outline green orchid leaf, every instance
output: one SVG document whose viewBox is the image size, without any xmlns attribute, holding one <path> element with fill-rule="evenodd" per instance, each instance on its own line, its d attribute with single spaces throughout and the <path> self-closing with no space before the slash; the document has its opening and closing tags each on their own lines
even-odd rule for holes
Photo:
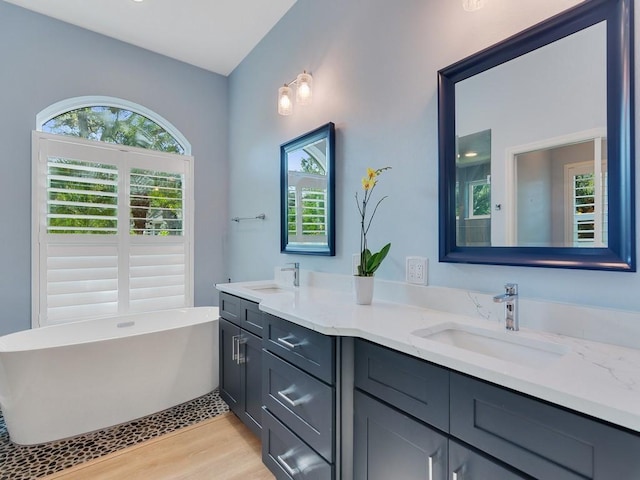
<svg viewBox="0 0 640 480">
<path fill-rule="evenodd" d="M 366 264 L 365 262 L 367 274 L 371 275 L 375 272 L 387 255 L 392 244 L 388 243 L 378 252 L 372 255 L 368 250 L 365 252 Z"/>
</svg>

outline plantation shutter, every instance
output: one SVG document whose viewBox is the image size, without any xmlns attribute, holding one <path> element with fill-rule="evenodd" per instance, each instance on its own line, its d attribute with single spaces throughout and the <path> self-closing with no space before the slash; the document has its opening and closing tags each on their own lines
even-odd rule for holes
<svg viewBox="0 0 640 480">
<path fill-rule="evenodd" d="M 192 282 L 192 198 L 191 183 L 192 157 L 144 150 L 34 132 L 33 150 L 35 163 L 33 196 L 34 216 L 33 308 L 34 324 L 40 326 L 99 316 L 193 305 Z"/>
</svg>

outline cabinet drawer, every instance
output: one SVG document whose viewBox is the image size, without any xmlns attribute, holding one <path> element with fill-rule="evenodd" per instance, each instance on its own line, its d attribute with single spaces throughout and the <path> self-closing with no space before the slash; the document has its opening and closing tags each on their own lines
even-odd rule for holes
<svg viewBox="0 0 640 480">
<path fill-rule="evenodd" d="M 257 303 L 228 294 L 224 292 L 220 292 L 219 301 L 219 311 L 221 317 L 262 338 L 263 324 L 263 312 L 259 310 L 259 307 Z"/>
<path fill-rule="evenodd" d="M 503 480 L 525 480 L 530 478 L 510 470 L 495 461 L 460 444 L 454 441 L 449 441 L 449 465 L 452 479 L 455 472 L 456 477 L 460 479 L 480 479 Z"/>
<path fill-rule="evenodd" d="M 242 299 L 220 291 L 219 298 L 219 312 L 221 317 L 239 326 L 242 315 Z"/>
<path fill-rule="evenodd" d="M 269 314 L 264 314 L 265 326 L 263 337 L 263 344 L 264 348 L 292 363 L 296 366 L 330 384 L 335 382 L 335 339 Z"/>
<path fill-rule="evenodd" d="M 628 432 L 505 389 L 457 374 L 451 374 L 451 434 L 536 478 L 560 480 L 631 478 L 640 478 L 640 436 Z"/>
<path fill-rule="evenodd" d="M 263 354 L 263 400 L 265 407 L 328 461 L 333 462 L 332 442 L 335 430 L 334 426 L 335 398 L 334 389 L 312 376 L 295 367 L 276 356 L 266 351 Z"/>
<path fill-rule="evenodd" d="M 241 327 L 254 334 L 262 338 L 263 330 L 263 312 L 259 310 L 259 307 L 257 303 L 242 299 L 241 323 Z"/>
<path fill-rule="evenodd" d="M 334 467 L 328 463 L 264 408 L 263 417 L 262 446 L 262 456 L 263 462 L 279 480 L 331 480 L 334 476 Z"/>
<path fill-rule="evenodd" d="M 355 386 L 385 401 L 427 423 L 447 432 L 449 428 L 449 371 L 413 357 L 361 340 L 355 340 Z"/>
</svg>

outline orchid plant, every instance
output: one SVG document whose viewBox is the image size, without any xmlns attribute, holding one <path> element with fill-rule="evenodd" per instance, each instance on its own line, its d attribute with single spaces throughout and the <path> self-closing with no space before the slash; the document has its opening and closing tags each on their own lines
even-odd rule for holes
<svg viewBox="0 0 640 480">
<path fill-rule="evenodd" d="M 392 168 L 390 167 L 384 167 L 375 170 L 371 168 L 367 168 L 367 174 L 362 180 L 362 185 L 364 192 L 361 202 L 357 191 L 355 195 L 356 203 L 361 218 L 360 247 L 360 263 L 358 267 L 358 276 L 373 276 L 375 272 L 389 252 L 391 244 L 387 243 L 379 252 L 373 253 L 369 250 L 367 240 L 367 235 L 376 212 L 379 205 L 388 196 L 384 196 L 376 203 L 370 216 L 368 218 L 368 206 L 374 189 L 378 182 L 378 176 L 383 172 Z"/>
</svg>

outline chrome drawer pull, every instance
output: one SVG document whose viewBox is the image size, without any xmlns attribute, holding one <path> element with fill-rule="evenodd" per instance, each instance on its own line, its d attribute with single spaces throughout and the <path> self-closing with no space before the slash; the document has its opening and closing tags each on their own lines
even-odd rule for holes
<svg viewBox="0 0 640 480">
<path fill-rule="evenodd" d="M 428 480 L 433 480 L 433 466 L 435 454 L 428 457 Z"/>
<path fill-rule="evenodd" d="M 452 472 L 452 480 L 463 480 L 463 478 L 462 474 L 464 466 Z"/>
<path fill-rule="evenodd" d="M 286 389 L 276 393 L 291 406 L 296 407 L 305 403 L 308 403 L 309 400 L 311 400 L 312 396 L 308 394 L 301 397 L 296 400 L 292 400 L 292 399 L 288 397 L 289 394 L 294 393 L 296 389 L 294 384 Z"/>
<path fill-rule="evenodd" d="M 278 461 L 284 468 L 290 476 L 294 476 L 301 472 L 298 468 L 293 468 L 286 462 L 285 457 L 288 454 L 285 454 L 281 456 L 279 455 L 276 457 Z"/>
<path fill-rule="evenodd" d="M 283 345 L 291 349 L 295 349 L 303 345 L 305 342 L 296 343 L 292 343 L 288 340 L 294 339 L 296 338 L 292 335 L 288 335 L 287 337 L 279 337 L 278 336 L 277 341 Z"/>
</svg>

